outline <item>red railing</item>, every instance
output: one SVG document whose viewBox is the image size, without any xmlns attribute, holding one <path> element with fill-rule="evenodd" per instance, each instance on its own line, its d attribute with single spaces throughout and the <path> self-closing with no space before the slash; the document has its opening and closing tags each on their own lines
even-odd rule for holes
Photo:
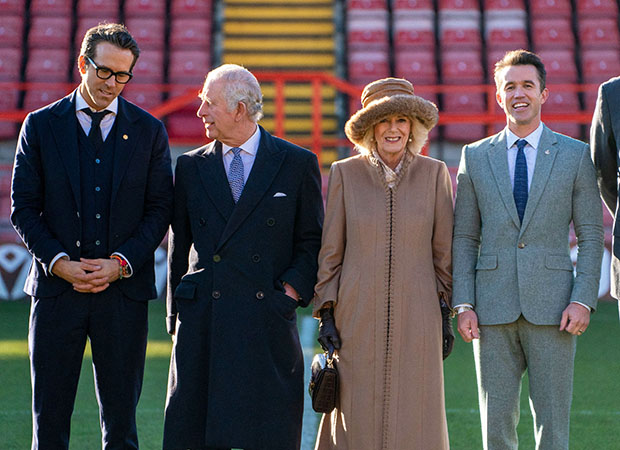
<svg viewBox="0 0 620 450">
<path fill-rule="evenodd" d="M 275 90 L 274 132 L 277 136 L 286 137 L 285 118 L 286 97 L 284 91 L 286 83 L 309 83 L 312 87 L 312 130 L 310 138 L 294 138 L 296 143 L 309 148 L 319 156 L 323 147 L 351 146 L 349 142 L 342 138 L 327 138 L 322 133 L 322 105 L 323 101 L 321 89 L 324 85 L 330 86 L 354 99 L 359 99 L 363 87 L 353 85 L 328 73 L 318 72 L 255 72 L 260 82 L 274 83 Z M 474 123 L 487 125 L 488 134 L 493 134 L 493 124 L 506 122 L 504 114 L 496 105 L 494 85 L 473 85 L 463 86 L 436 85 L 432 86 L 423 86 L 425 93 L 452 95 L 467 93 L 484 93 L 487 97 L 487 110 L 483 112 L 465 112 L 459 113 L 441 112 L 439 123 L 443 125 L 457 123 Z M 168 100 L 151 109 L 151 113 L 158 117 L 162 118 L 194 102 L 200 86 L 192 86 L 184 93 Z M 545 113 L 543 107 L 543 120 L 554 122 L 570 122 L 589 125 L 592 115 L 592 111 L 583 111 L 576 113 Z M 49 88 L 64 88 L 69 93 L 76 85 L 67 83 L 36 83 L 0 82 L 0 91 L 14 89 L 21 90 Z M 598 84 L 560 84 L 548 86 L 551 91 L 570 92 L 596 92 Z M 0 111 L 0 121 L 21 122 L 28 111 L 18 110 Z M 178 92 L 179 86 L 168 85 L 145 84 L 140 86 L 145 90 L 157 90 L 161 92 L 168 92 L 174 89 Z"/>
</svg>

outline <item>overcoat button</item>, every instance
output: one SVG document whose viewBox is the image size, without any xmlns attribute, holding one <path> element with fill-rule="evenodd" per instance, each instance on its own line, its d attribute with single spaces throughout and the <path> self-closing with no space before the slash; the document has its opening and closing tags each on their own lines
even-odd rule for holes
<svg viewBox="0 0 620 450">
<path fill-rule="evenodd" d="M 199 221 L 200 226 L 205 226 L 206 224 L 206 220 L 204 218 L 200 218 Z"/>
<path fill-rule="evenodd" d="M 76 242 L 76 246 L 79 247 L 80 247 L 81 244 L 79 240 Z"/>
<path fill-rule="evenodd" d="M 271 227 L 275 225 L 276 222 L 274 218 L 269 218 L 267 221 L 267 225 Z"/>
<path fill-rule="evenodd" d="M 256 298 L 260 300 L 262 300 L 264 297 L 264 293 L 262 291 L 258 291 L 256 294 Z"/>
<path fill-rule="evenodd" d="M 215 299 L 219 299 L 221 295 L 219 290 L 215 290 L 213 291 L 212 292 L 212 297 Z"/>
<path fill-rule="evenodd" d="M 221 261 L 221 256 L 217 254 L 213 256 L 213 261 L 216 262 L 216 263 Z"/>
<path fill-rule="evenodd" d="M 525 248 L 526 244 L 522 242 L 521 242 L 518 244 L 518 248 L 521 249 Z"/>
<path fill-rule="evenodd" d="M 254 254 L 252 257 L 252 261 L 256 263 L 260 262 L 260 255 L 258 254 Z"/>
</svg>

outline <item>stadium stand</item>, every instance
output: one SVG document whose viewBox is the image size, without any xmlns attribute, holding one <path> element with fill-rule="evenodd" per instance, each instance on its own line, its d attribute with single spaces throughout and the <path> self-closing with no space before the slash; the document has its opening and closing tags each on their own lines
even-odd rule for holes
<svg viewBox="0 0 620 450">
<path fill-rule="evenodd" d="M 281 0 L 0 0 L 0 82 L 76 82 L 80 79 L 74 58 L 86 30 L 100 22 L 124 20 L 143 49 L 133 80 L 122 95 L 148 109 L 156 108 L 162 101 L 200 90 L 206 72 L 216 63 L 237 62 L 256 72 L 323 72 L 342 75 L 357 88 L 384 76 L 402 76 L 414 82 L 416 92 L 438 103 L 441 113 L 485 112 L 489 107 L 485 94 L 466 89 L 458 94 L 436 94 L 435 87 L 493 84 L 493 64 L 509 49 L 529 48 L 540 53 L 547 66 L 548 83 L 585 83 L 594 85 L 620 74 L 620 32 L 617 0 L 301 0 L 294 2 Z M 289 138 L 305 140 L 312 132 L 311 86 L 307 83 L 286 83 L 285 130 Z M 340 138 L 344 119 L 359 106 L 359 98 L 338 99 L 336 88 L 323 86 L 322 133 L 327 138 Z M 7 86 L 0 86 L 0 111 L 29 110 L 41 106 L 62 91 L 36 85 L 25 94 L 13 94 Z M 204 139 L 204 129 L 194 118 L 198 100 L 165 117 L 172 139 Z M 595 88 L 582 92 L 555 92 L 542 113 L 589 112 L 594 108 Z M 457 142 L 483 137 L 489 130 L 478 124 L 451 124 L 438 135 Z M 276 86 L 264 82 L 266 116 L 262 123 L 274 132 Z M 0 121 L 0 139 L 16 133 L 16 125 Z M 586 140 L 585 126 L 563 128 Z M 326 166 L 332 158 L 324 158 Z"/>
</svg>

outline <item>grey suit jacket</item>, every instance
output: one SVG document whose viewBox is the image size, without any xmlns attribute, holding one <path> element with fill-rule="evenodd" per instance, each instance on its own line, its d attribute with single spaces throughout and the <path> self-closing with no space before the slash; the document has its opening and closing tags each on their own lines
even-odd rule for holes
<svg viewBox="0 0 620 450">
<path fill-rule="evenodd" d="M 620 136 L 620 78 L 614 78 L 602 84 L 599 88 L 598 97 L 592 123 L 591 134 L 592 157 L 596 169 L 601 195 L 607 207 L 615 219 L 613 228 L 612 239 L 613 255 L 611 269 L 611 293 L 615 298 L 620 299 L 620 223 L 618 219 L 618 188 L 619 180 L 618 173 L 620 166 L 618 153 L 620 149 L 620 139 L 616 136 Z"/>
<path fill-rule="evenodd" d="M 540 141 L 524 219 L 520 225 L 513 196 L 508 167 L 505 131 L 464 147 L 458 172 L 453 245 L 453 304 L 473 303 L 480 325 L 506 324 L 517 320 L 521 314 L 531 323 L 539 325 L 555 325 L 560 323 L 562 312 L 571 300 L 596 308 L 603 244 L 602 209 L 596 179 L 587 144 L 553 132 L 545 126 Z M 569 251 L 569 229 L 572 221 L 578 243 L 577 269 L 575 277 Z"/>
</svg>

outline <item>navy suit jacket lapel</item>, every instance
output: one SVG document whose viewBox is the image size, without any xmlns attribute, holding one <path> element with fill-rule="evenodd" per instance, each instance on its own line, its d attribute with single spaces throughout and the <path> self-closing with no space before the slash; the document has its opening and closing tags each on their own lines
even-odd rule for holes
<svg viewBox="0 0 620 450">
<path fill-rule="evenodd" d="M 274 138 L 260 126 L 261 137 L 259 146 L 253 166 L 239 201 L 234 208 L 218 244 L 219 250 L 256 207 L 271 185 L 279 170 L 284 160 L 285 152 L 276 145 Z M 229 193 L 229 197 L 233 199 L 226 178 L 226 187 Z"/>
<path fill-rule="evenodd" d="M 116 128 L 116 138 L 113 146 L 114 152 L 113 175 L 113 181 L 111 195 L 111 204 L 113 204 L 119 189 L 122 180 L 130 164 L 133 153 L 140 142 L 144 142 L 141 137 L 142 130 L 134 124 L 140 118 L 131 112 L 127 107 L 127 103 L 122 97 L 118 97 L 118 110 L 114 125 Z"/>
<path fill-rule="evenodd" d="M 506 132 L 502 131 L 491 139 L 489 144 L 488 155 L 491 168 L 503 202 L 510 216 L 517 227 L 521 227 L 521 225 L 514 201 L 513 190 L 511 185 L 508 164 L 506 136 Z"/>
<path fill-rule="evenodd" d="M 218 211 L 226 221 L 228 221 L 235 206 L 224 167 L 222 157 L 222 143 L 215 141 L 204 146 L 204 150 L 196 160 L 198 167 L 198 172 L 205 191 Z"/>
<path fill-rule="evenodd" d="M 80 171 L 78 147 L 77 122 L 75 108 L 75 102 L 76 90 L 64 98 L 57 104 L 51 110 L 53 117 L 50 121 L 52 132 L 60 159 L 64 165 L 77 207 L 79 209 L 81 204 L 80 185 Z"/>
</svg>

